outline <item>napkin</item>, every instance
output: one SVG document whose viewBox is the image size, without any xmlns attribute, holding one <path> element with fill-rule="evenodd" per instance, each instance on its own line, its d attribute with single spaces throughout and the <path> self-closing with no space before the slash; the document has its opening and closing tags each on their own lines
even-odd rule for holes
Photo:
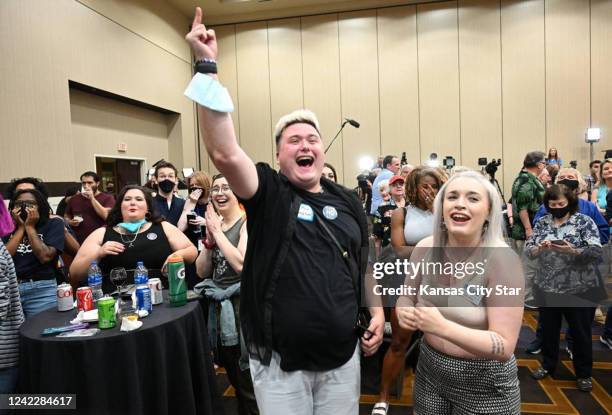
<svg viewBox="0 0 612 415">
<path fill-rule="evenodd" d="M 126 332 L 135 330 L 141 327 L 143 323 L 140 321 L 136 320 L 132 320 L 127 317 L 123 317 L 121 326 L 120 330 Z"/>
<path fill-rule="evenodd" d="M 74 319 L 69 322 L 72 324 L 78 324 L 84 322 L 93 322 L 98 321 L 98 312 L 97 308 L 92 310 L 86 311 L 79 311 L 77 315 Z"/>
</svg>

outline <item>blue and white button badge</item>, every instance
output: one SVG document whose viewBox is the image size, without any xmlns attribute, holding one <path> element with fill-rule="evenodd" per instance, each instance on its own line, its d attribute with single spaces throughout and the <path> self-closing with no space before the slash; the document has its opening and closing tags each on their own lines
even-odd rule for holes
<svg viewBox="0 0 612 415">
<path fill-rule="evenodd" d="M 335 220 L 338 216 L 337 210 L 332 206 L 325 206 L 323 210 L 323 215 L 329 220 Z"/>
<path fill-rule="evenodd" d="M 306 204 L 302 203 L 301 203 L 298 214 L 298 216 L 297 216 L 299 220 L 304 221 L 313 222 L 314 220 L 314 213 L 312 207 Z"/>
</svg>

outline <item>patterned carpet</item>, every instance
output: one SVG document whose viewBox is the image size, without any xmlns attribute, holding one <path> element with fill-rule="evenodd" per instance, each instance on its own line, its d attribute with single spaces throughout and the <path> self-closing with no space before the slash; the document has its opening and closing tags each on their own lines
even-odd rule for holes
<svg viewBox="0 0 612 415">
<path fill-rule="evenodd" d="M 523 318 L 523 324 L 516 353 L 519 369 L 519 378 L 521 386 L 522 414 L 593 415 L 612 415 L 612 352 L 599 342 L 599 337 L 602 327 L 601 323 L 593 322 L 593 355 L 594 359 L 593 376 L 593 391 L 589 394 L 576 390 L 572 363 L 565 349 L 565 343 L 562 336 L 560 357 L 562 361 L 554 378 L 538 381 L 532 379 L 529 374 L 539 366 L 539 357 L 523 353 L 525 348 L 533 338 L 537 321 L 537 312 L 526 311 Z M 383 350 L 378 355 L 364 360 L 362 366 L 362 389 L 360 415 L 369 415 L 376 399 L 379 379 L 379 363 Z M 413 375 L 411 369 L 406 369 L 400 397 L 392 399 L 388 415 L 412 415 L 412 393 Z M 220 368 L 218 376 L 219 390 L 223 391 L 223 401 L 227 415 L 238 414 L 234 390 L 229 384 L 224 371 Z"/>
</svg>

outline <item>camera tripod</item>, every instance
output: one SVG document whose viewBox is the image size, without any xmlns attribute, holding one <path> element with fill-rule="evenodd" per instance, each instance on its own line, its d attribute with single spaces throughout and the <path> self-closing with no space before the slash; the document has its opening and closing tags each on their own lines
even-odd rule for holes
<svg viewBox="0 0 612 415">
<path fill-rule="evenodd" d="M 497 188 L 499 195 L 500 195 L 503 202 L 503 206 L 505 206 L 507 205 L 503 192 L 500 187 L 499 183 L 495 177 L 495 174 L 489 174 L 489 181 Z"/>
</svg>

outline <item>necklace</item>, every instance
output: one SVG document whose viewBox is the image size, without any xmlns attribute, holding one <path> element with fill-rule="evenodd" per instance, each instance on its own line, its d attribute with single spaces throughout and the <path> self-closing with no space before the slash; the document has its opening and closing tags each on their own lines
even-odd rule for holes
<svg viewBox="0 0 612 415">
<path fill-rule="evenodd" d="M 124 238 L 124 234 L 120 233 L 119 234 L 121 239 L 124 244 L 130 244 L 126 247 L 131 247 L 135 246 L 133 244 L 137 238 L 140 230 L 142 226 L 141 224 L 136 231 L 133 238 L 131 240 Z"/>
</svg>

